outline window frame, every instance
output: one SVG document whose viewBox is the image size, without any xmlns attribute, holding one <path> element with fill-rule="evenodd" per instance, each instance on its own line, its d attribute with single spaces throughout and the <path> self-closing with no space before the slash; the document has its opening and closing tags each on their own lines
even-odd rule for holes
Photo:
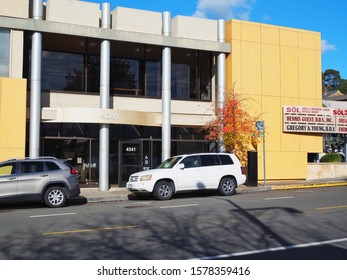
<svg viewBox="0 0 347 280">
<path fill-rule="evenodd" d="M 42 91 L 57 91 L 95 95 L 99 94 L 100 67 L 100 56 L 101 40 L 93 38 L 79 36 L 44 33 L 42 52 L 47 52 L 47 60 L 43 54 L 42 65 L 43 79 L 47 82 L 42 84 Z M 110 94 L 116 96 L 130 96 L 140 98 L 149 98 L 158 99 L 162 98 L 162 46 L 129 42 L 123 42 L 111 40 L 110 45 L 111 66 L 113 60 L 129 60 L 132 64 L 131 68 L 136 70 L 130 72 L 130 78 L 123 82 L 133 82 L 134 86 L 112 86 L 112 76 L 110 72 Z M 171 82 L 171 88 L 172 100 L 196 101 L 201 102 L 212 102 L 212 97 L 214 72 L 213 67 L 213 51 L 171 47 L 171 78 L 177 80 L 175 83 Z M 30 59 L 31 53 L 30 44 L 26 42 L 25 59 L 29 62 L 25 77 L 30 78 Z M 30 35 L 26 33 L 25 41 L 30 43 Z M 113 81 L 121 85 L 123 81 Z M 66 41 L 66 44 L 60 44 L 61 41 Z M 57 61 L 51 65 L 50 61 Z M 131 78 L 132 73 L 136 76 Z M 30 86 L 28 81 L 28 90 Z"/>
</svg>

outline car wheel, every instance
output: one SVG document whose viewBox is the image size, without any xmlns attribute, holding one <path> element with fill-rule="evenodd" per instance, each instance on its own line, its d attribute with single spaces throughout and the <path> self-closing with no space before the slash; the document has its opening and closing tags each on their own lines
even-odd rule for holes
<svg viewBox="0 0 347 280">
<path fill-rule="evenodd" d="M 236 183 L 235 179 L 231 178 L 223 178 L 220 182 L 219 187 L 218 185 L 218 190 L 220 194 L 227 196 L 233 195 L 235 193 L 236 187 Z"/>
<path fill-rule="evenodd" d="M 168 200 L 172 198 L 173 192 L 173 186 L 172 182 L 166 181 L 159 181 L 161 182 L 157 182 L 154 188 L 154 196 L 159 200 Z"/>
<path fill-rule="evenodd" d="M 65 203 L 67 199 L 67 197 L 63 188 L 59 187 L 51 187 L 45 192 L 44 197 L 44 202 L 48 207 L 53 208 L 62 207 Z"/>
</svg>

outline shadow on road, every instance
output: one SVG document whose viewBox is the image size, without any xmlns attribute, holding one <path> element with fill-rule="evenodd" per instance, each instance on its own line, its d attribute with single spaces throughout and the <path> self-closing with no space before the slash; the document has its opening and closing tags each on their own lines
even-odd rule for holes
<svg viewBox="0 0 347 280">
<path fill-rule="evenodd" d="M 18 231 L 15 235 L 3 234 L 0 229 L 0 259 L 45 259 L 49 260 L 64 259 L 104 260 L 108 259 L 145 260 L 154 259 L 159 260 L 199 258 L 272 247 L 288 246 L 302 242 L 306 236 L 312 236 L 312 240 L 323 240 L 327 238 L 318 231 L 322 226 L 319 221 L 312 220 L 303 213 L 293 208 L 287 207 L 277 207 L 243 208 L 230 198 L 216 196 L 206 198 L 222 209 L 217 214 L 207 206 L 193 208 L 189 211 L 182 209 L 160 209 L 156 207 L 131 207 L 127 204 L 115 203 L 115 207 L 107 207 L 104 214 L 92 210 L 99 206 L 87 204 L 83 210 L 88 212 L 89 219 L 79 220 L 77 216 L 73 224 L 67 220 L 75 217 L 52 220 L 47 232 L 59 229 L 61 233 L 46 234 L 37 232 L 34 224 L 25 229 L 18 225 Z M 329 254 L 320 255 L 316 252 L 321 252 L 318 247 L 307 250 L 288 250 L 276 253 L 245 255 L 243 259 L 317 259 L 338 258 L 346 252 L 341 248 L 330 246 L 325 246 L 321 249 L 329 248 Z M 74 231 L 64 233 L 64 228 L 73 226 Z M 341 224 L 340 232 L 344 231 L 345 225 Z M 72 202 L 84 204 L 84 200 Z M 324 226 L 330 226 L 328 222 Z"/>
</svg>

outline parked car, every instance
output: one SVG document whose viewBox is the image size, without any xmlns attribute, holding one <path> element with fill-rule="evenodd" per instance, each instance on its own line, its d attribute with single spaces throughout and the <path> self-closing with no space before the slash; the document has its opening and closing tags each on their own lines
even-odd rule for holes
<svg viewBox="0 0 347 280">
<path fill-rule="evenodd" d="M 238 159 L 234 154 L 222 153 L 200 153 L 198 154 L 180 155 L 172 157 L 166 160 L 154 169 L 135 173 L 130 176 L 126 186 L 127 190 L 137 193 L 152 193 L 158 200 L 166 200 L 171 199 L 176 192 L 197 190 L 216 189 L 223 195 L 234 195 L 237 186 L 245 183 L 246 177 L 242 172 L 241 164 Z"/>
<path fill-rule="evenodd" d="M 36 201 L 40 201 L 53 208 L 61 207 L 65 204 L 67 200 L 80 194 L 80 190 L 78 182 L 78 172 L 67 164 L 65 161 L 50 157 L 40 157 L 38 158 L 12 159 L 0 163 L 0 202 Z"/>
</svg>

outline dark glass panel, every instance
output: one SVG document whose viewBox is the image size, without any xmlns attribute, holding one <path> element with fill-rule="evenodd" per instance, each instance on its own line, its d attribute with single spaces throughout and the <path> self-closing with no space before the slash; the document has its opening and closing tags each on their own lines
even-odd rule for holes
<svg viewBox="0 0 347 280">
<path fill-rule="evenodd" d="M 115 58 L 111 57 L 110 73 L 111 77 L 110 78 L 110 82 L 111 92 L 117 94 L 123 94 L 134 95 L 136 96 L 142 94 L 142 89 L 138 86 L 140 85 L 139 76 L 139 61 L 131 59 Z"/>
<path fill-rule="evenodd" d="M 83 54 L 78 54 L 57 52 L 47 51 L 42 51 L 42 83 L 41 85 L 43 90 L 55 90 L 78 91 L 83 91 Z"/>
<path fill-rule="evenodd" d="M 156 97 L 160 98 L 161 96 L 161 62 L 155 61 L 146 61 L 146 96 L 149 97 Z"/>
<path fill-rule="evenodd" d="M 171 83 L 172 99 L 187 99 L 196 100 L 197 96 L 196 94 L 197 90 L 197 71 L 196 73 L 198 59 L 198 55 L 197 51 L 193 50 L 183 49 L 172 49 L 172 56 Z"/>
<path fill-rule="evenodd" d="M 200 100 L 207 101 L 211 101 L 211 90 L 212 70 L 212 63 L 211 54 L 208 52 L 201 51 L 200 53 L 199 51 L 199 61 L 200 81 Z"/>
<path fill-rule="evenodd" d="M 89 57 L 88 55 L 87 70 L 87 92 L 99 92 L 100 90 L 100 56 L 91 55 Z"/>
</svg>

